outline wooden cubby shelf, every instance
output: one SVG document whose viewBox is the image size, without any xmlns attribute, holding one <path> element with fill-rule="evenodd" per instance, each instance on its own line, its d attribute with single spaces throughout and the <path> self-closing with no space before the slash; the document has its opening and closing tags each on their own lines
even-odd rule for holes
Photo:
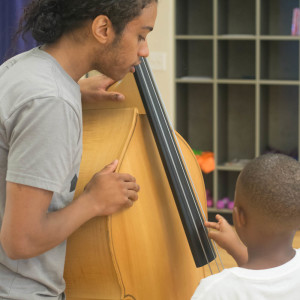
<svg viewBox="0 0 300 300">
<path fill-rule="evenodd" d="M 175 36 L 174 40 L 176 53 L 175 57 L 176 75 L 175 81 L 176 99 L 176 129 L 188 142 L 193 149 L 213 152 L 216 166 L 215 170 L 208 174 L 203 173 L 205 184 L 213 199 L 213 206 L 208 208 L 210 213 L 230 213 L 231 209 L 217 209 L 217 201 L 227 197 L 233 200 L 236 180 L 240 172 L 249 160 L 270 151 L 282 152 L 299 160 L 300 89 L 300 37 L 291 35 L 293 9 L 300 6 L 300 0 L 176 0 Z"/>
</svg>

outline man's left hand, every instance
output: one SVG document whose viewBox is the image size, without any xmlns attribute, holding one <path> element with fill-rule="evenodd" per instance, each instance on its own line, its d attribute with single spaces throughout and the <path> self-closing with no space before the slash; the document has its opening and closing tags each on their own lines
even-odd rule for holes
<svg viewBox="0 0 300 300">
<path fill-rule="evenodd" d="M 82 96 L 82 101 L 92 103 L 90 102 L 107 101 L 123 101 L 125 100 L 125 96 L 120 93 L 114 92 L 109 92 L 107 89 L 116 82 L 113 79 L 109 78 L 104 75 L 100 74 L 100 75 L 93 76 L 88 78 L 80 79 L 78 82 Z"/>
</svg>

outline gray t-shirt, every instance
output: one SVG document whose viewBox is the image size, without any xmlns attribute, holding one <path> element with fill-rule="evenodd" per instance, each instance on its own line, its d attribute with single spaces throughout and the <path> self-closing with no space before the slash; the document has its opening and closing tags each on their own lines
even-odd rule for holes
<svg viewBox="0 0 300 300">
<path fill-rule="evenodd" d="M 72 201 L 77 180 L 82 152 L 82 113 L 80 89 L 77 83 L 67 74 L 53 57 L 38 48 L 36 48 L 10 59 L 0 67 L 0 190 L 0 227 L 3 219 L 6 199 L 6 181 L 13 182 L 36 187 L 54 192 L 52 200 L 48 210 L 53 211 L 63 208 Z M 23 260 L 12 260 L 7 257 L 0 244 L 0 299 L 36 300 L 41 299 L 64 299 L 63 293 L 65 286 L 63 276 L 66 242 L 35 258 Z"/>
</svg>

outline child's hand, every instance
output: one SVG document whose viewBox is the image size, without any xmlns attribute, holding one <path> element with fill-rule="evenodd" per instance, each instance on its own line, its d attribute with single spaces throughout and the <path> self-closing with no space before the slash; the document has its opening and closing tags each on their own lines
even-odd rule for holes
<svg viewBox="0 0 300 300">
<path fill-rule="evenodd" d="M 210 230 L 208 234 L 209 238 L 213 239 L 217 244 L 228 252 L 236 261 L 239 266 L 240 266 L 246 263 L 248 259 L 248 255 L 246 246 L 241 242 L 237 234 L 233 228 L 221 215 L 217 214 L 216 218 L 218 222 L 205 222 L 205 227 L 216 230 Z"/>
<path fill-rule="evenodd" d="M 216 218 L 218 222 L 210 222 L 206 221 L 204 225 L 208 228 L 214 229 L 216 230 L 210 230 L 208 234 L 209 238 L 213 239 L 219 246 L 226 250 L 231 247 L 232 243 L 233 240 L 238 239 L 237 235 L 233 229 L 233 228 L 221 215 L 217 214 Z"/>
</svg>

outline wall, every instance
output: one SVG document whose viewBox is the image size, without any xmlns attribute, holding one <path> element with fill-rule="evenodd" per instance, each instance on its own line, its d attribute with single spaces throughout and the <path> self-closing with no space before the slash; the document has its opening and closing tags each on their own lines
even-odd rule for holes
<svg viewBox="0 0 300 300">
<path fill-rule="evenodd" d="M 175 79 L 174 71 L 174 19 L 174 0 L 158 0 L 158 14 L 155 26 L 154 31 L 147 36 L 150 51 L 149 60 L 148 58 L 156 82 L 171 121 L 174 125 L 175 117 L 175 106 L 174 77 Z M 165 68 L 163 65 L 165 59 Z"/>
</svg>

